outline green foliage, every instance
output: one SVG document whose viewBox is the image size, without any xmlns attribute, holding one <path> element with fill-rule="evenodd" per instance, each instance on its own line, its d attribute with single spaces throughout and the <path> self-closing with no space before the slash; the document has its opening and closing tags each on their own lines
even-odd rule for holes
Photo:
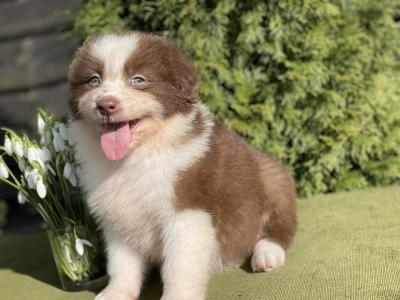
<svg viewBox="0 0 400 300">
<path fill-rule="evenodd" d="M 104 33 L 108 33 L 121 30 L 125 26 L 125 22 L 119 17 L 123 12 L 123 0 L 115 0 L 111 1 L 107 0 L 92 0 L 87 2 L 83 10 L 81 11 L 79 19 L 76 21 L 75 26 L 76 29 L 85 33 L 85 35 L 91 35 L 96 34 L 100 32 Z"/>
<path fill-rule="evenodd" d="M 188 56 L 192 58 L 199 73 L 201 98 L 219 118 L 244 137 L 256 148 L 273 154 L 285 162 L 297 179 L 298 190 L 302 195 L 360 188 L 370 185 L 384 185 L 398 182 L 400 175 L 400 68 L 396 55 L 400 47 L 400 30 L 392 18 L 396 8 L 393 0 L 302 0 L 263 1 L 207 0 L 163 0 L 155 1 L 89 0 L 77 23 L 77 29 L 85 36 L 94 33 L 126 28 L 154 32 L 168 37 L 176 41 Z"/>
</svg>

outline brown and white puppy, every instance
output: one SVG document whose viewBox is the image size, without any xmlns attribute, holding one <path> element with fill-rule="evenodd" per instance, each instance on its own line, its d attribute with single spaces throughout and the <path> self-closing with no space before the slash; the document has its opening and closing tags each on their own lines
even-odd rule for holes
<svg viewBox="0 0 400 300">
<path fill-rule="evenodd" d="M 89 209 L 96 216 L 104 231 L 107 245 L 110 283 L 95 299 L 135 299 L 139 295 L 144 274 L 151 265 L 160 265 L 164 285 L 163 300 L 204 299 L 210 274 L 225 268 L 242 264 L 251 256 L 251 265 L 254 271 L 270 271 L 284 263 L 286 249 L 294 236 L 296 225 L 296 206 L 294 182 L 279 162 L 250 148 L 235 134 L 222 125 L 214 122 L 206 107 L 200 103 L 196 93 L 197 82 L 195 70 L 174 44 L 162 38 L 150 34 L 134 33 L 103 35 L 89 40 L 78 50 L 70 67 L 71 105 L 73 119 L 70 124 L 76 144 L 77 156 L 82 166 L 81 177 L 83 186 L 87 192 Z"/>
</svg>

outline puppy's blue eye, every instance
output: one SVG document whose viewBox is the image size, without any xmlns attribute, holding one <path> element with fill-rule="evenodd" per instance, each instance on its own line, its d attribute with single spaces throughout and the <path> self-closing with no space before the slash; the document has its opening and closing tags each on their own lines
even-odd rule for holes
<svg viewBox="0 0 400 300">
<path fill-rule="evenodd" d="M 145 81 L 145 79 L 141 76 L 134 76 L 131 81 L 133 84 L 137 84 Z"/>
<path fill-rule="evenodd" d="M 101 78 L 97 75 L 93 75 L 95 76 L 90 77 L 89 82 L 90 85 L 94 87 L 96 87 L 100 85 L 101 83 Z"/>
</svg>

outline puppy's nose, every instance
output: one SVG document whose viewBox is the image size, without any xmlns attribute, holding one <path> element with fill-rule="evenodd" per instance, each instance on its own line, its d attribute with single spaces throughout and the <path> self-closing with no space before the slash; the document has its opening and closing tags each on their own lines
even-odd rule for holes
<svg viewBox="0 0 400 300">
<path fill-rule="evenodd" d="M 112 97 L 105 97 L 98 101 L 97 104 L 97 108 L 101 115 L 105 116 L 109 116 L 113 115 L 116 111 L 118 111 L 120 103 L 118 100 Z"/>
</svg>

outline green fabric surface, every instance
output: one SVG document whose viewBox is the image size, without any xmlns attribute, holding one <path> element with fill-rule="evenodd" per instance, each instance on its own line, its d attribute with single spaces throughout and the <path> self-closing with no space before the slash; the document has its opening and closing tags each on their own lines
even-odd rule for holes
<svg viewBox="0 0 400 300">
<path fill-rule="evenodd" d="M 250 273 L 247 266 L 216 275 L 210 282 L 208 299 L 222 300 L 227 299 L 400 299 L 400 187 L 381 188 L 356 192 L 319 196 L 299 201 L 299 231 L 294 243 L 288 252 L 286 265 L 270 273 Z M 25 236 L 5 237 L 0 238 L 0 299 L 5 300 L 23 299 L 42 300 L 92 299 L 94 294 L 90 292 L 63 292 L 58 286 L 58 280 L 46 237 L 42 234 Z M 161 291 L 160 277 L 154 273 L 146 283 L 141 299 L 159 299 Z"/>
</svg>

